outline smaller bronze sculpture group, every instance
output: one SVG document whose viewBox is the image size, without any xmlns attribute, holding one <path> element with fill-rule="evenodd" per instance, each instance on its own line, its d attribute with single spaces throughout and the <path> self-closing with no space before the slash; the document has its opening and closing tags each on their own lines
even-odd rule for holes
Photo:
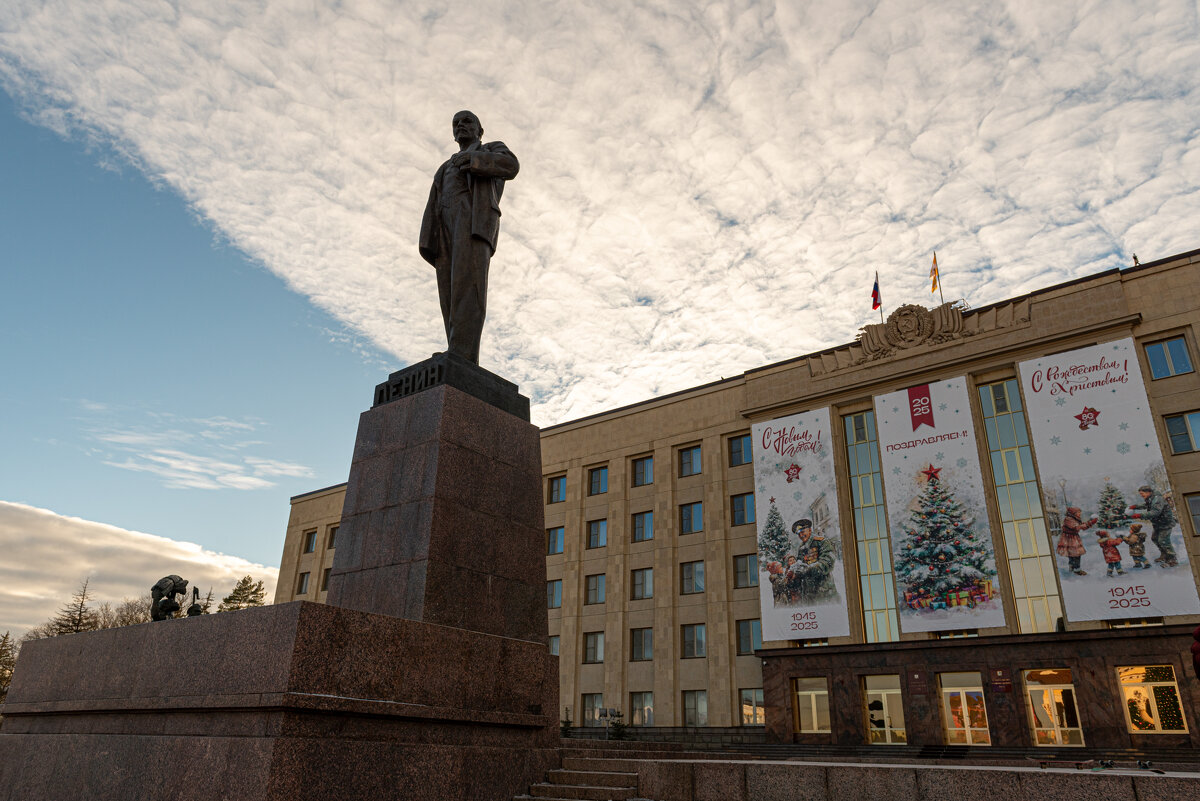
<svg viewBox="0 0 1200 801">
<path fill-rule="evenodd" d="M 177 575 L 169 575 L 159 580 L 151 589 L 151 616 L 153 621 L 172 619 L 182 605 L 174 597 L 178 595 L 186 595 L 188 582 L 184 579 Z M 187 617 L 195 617 L 204 613 L 199 603 L 199 590 L 193 587 L 193 602 L 186 611 Z"/>
</svg>

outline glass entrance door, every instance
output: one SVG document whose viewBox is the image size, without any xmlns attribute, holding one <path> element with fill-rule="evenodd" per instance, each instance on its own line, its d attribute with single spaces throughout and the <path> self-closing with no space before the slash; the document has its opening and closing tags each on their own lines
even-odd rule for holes
<svg viewBox="0 0 1200 801">
<path fill-rule="evenodd" d="M 981 677 L 979 672 L 939 673 L 939 682 L 941 686 L 942 710 L 945 736 L 947 744 L 976 745 L 991 745 Z"/>
<path fill-rule="evenodd" d="M 1075 702 L 1071 670 L 1062 669 L 1027 670 L 1024 674 L 1025 684 L 1035 744 L 1041 746 L 1083 746 L 1084 742 Z"/>
<path fill-rule="evenodd" d="M 864 693 L 869 743 L 874 744 L 906 744 L 906 735 L 899 675 L 873 675 L 864 677 Z"/>
</svg>

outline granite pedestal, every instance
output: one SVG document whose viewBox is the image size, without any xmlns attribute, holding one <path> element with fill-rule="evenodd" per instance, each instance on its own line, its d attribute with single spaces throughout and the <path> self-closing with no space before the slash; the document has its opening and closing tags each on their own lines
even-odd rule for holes
<svg viewBox="0 0 1200 801">
<path fill-rule="evenodd" d="M 301 602 L 59 637 L 28 643 L 21 652 L 0 723 L 0 801 L 96 800 L 168 797 L 180 801 L 264 801 L 432 799 L 507 801 L 558 765 L 558 660 L 546 648 L 545 571 L 541 545 L 540 462 L 538 432 L 527 420 L 528 403 L 504 380 L 444 357 L 409 369 L 425 371 L 422 378 L 385 393 L 361 420 L 327 606 Z"/>
</svg>

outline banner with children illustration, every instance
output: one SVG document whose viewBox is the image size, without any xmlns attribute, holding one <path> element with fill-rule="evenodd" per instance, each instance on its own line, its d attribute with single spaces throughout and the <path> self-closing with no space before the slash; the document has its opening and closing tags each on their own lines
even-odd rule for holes
<svg viewBox="0 0 1200 801">
<path fill-rule="evenodd" d="M 831 439 L 829 408 L 825 408 L 753 425 L 752 429 L 762 638 L 766 640 L 804 639 L 846 635 L 850 633 Z"/>
<path fill-rule="evenodd" d="M 1145 390 L 1134 341 L 1128 338 L 1021 363 L 1020 372 L 1067 619 L 1074 621 L 1151 617 L 1199 613 L 1200 607 L 1173 498 Z"/>
<path fill-rule="evenodd" d="M 962 377 L 918 386 L 880 396 L 874 399 L 891 537 L 900 626 L 905 633 L 1004 626 L 1004 612 L 998 587 L 994 551 L 988 518 L 966 380 Z"/>
</svg>

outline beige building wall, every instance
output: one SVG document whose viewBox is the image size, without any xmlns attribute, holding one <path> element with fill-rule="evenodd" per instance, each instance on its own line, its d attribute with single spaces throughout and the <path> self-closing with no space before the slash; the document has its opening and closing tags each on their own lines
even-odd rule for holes
<svg viewBox="0 0 1200 801">
<path fill-rule="evenodd" d="M 292 497 L 291 506 L 275 599 L 275 604 L 298 600 L 325 602 L 328 571 L 332 567 L 337 531 L 340 524 L 346 485 L 340 484 Z"/>
<path fill-rule="evenodd" d="M 762 367 L 732 378 L 542 430 L 546 528 L 564 527 L 564 553 L 547 555 L 548 580 L 562 580 L 562 606 L 549 613 L 550 635 L 558 637 L 561 659 L 560 698 L 574 723 L 581 723 L 583 694 L 602 693 L 604 706 L 618 708 L 630 719 L 630 693 L 652 691 L 655 726 L 683 726 L 683 692 L 706 690 L 709 726 L 737 726 L 743 721 L 738 691 L 762 687 L 761 665 L 754 655 L 737 655 L 737 621 L 759 618 L 758 587 L 734 588 L 734 557 L 756 552 L 756 526 L 732 524 L 731 497 L 753 491 L 752 466 L 730 466 L 729 439 L 749 432 L 751 423 L 830 405 L 852 635 L 833 642 L 865 642 L 857 560 L 842 416 L 869 410 L 876 395 L 941 378 L 967 375 L 976 422 L 982 419 L 977 387 L 1016 376 L 1022 360 L 1132 335 L 1142 345 L 1169 337 L 1184 336 L 1196 372 L 1153 381 L 1143 352 L 1141 363 L 1194 574 L 1200 564 L 1200 539 L 1187 512 L 1185 496 L 1200 493 L 1200 452 L 1173 455 L 1165 431 L 1164 415 L 1200 410 L 1200 250 L 1124 271 L 1112 270 L 961 314 L 959 331 L 887 355 L 870 354 L 859 341 Z M 305 571 L 315 583 L 332 561 L 326 538 L 340 517 L 344 484 L 293 498 L 276 603 L 298 598 L 324 600 L 320 590 L 296 595 L 298 576 Z M 1009 625 L 975 634 L 1016 634 L 1004 538 L 993 537 Z M 701 623 L 706 627 L 707 657 L 682 659 L 682 626 Z M 706 570 L 704 593 L 681 594 L 680 564 L 702 560 Z M 653 660 L 630 662 L 631 629 L 653 628 Z M 703 502 L 703 531 L 685 535 L 680 532 L 680 504 Z M 979 425 L 980 461 L 992 520 L 999 520 L 985 438 Z M 653 567 L 653 599 L 631 599 L 631 570 Z M 647 542 L 632 542 L 632 515 L 652 510 L 655 536 Z M 680 448 L 700 445 L 702 472 L 680 477 Z M 604 662 L 584 664 L 584 635 L 604 632 Z M 632 487 L 633 460 L 653 456 L 654 483 Z M 601 604 L 584 604 L 587 576 L 605 575 L 606 600 Z M 607 545 L 587 549 L 587 522 L 607 519 Z M 588 496 L 588 470 L 608 467 L 608 492 Z M 565 499 L 550 504 L 550 480 L 565 478 Z M 305 533 L 317 530 L 317 550 L 303 554 Z M 1104 623 L 1070 623 L 1069 629 L 1104 628 Z M 900 639 L 928 639 L 929 634 L 910 634 Z"/>
</svg>

